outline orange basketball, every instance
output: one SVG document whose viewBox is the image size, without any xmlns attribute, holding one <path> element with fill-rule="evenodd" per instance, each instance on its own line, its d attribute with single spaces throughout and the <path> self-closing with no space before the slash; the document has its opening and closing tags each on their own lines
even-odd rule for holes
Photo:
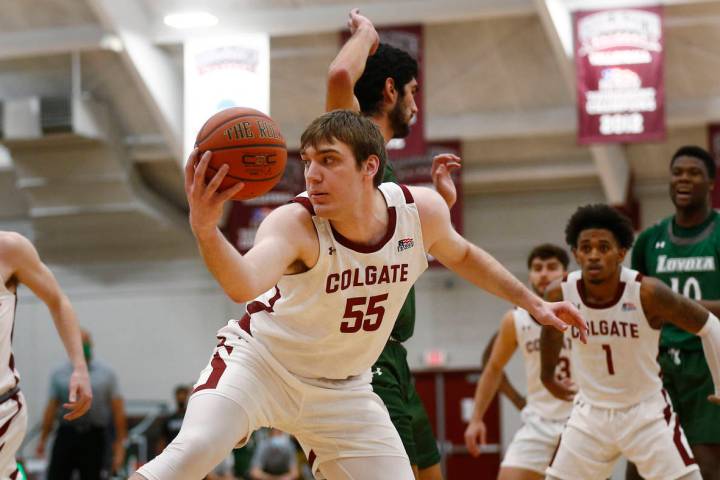
<svg viewBox="0 0 720 480">
<path fill-rule="evenodd" d="M 223 164 L 228 164 L 229 170 L 219 188 L 220 192 L 240 182 L 244 182 L 246 186 L 232 199 L 241 200 L 257 197 L 271 190 L 281 179 L 285 168 L 287 157 L 286 144 L 277 124 L 268 116 L 261 112 L 250 108 L 232 107 L 221 111 L 210 117 L 200 130 L 196 139 L 195 147 L 199 149 L 200 157 L 205 151 L 212 150 L 212 156 L 207 169 L 206 178 L 208 182 Z"/>
</svg>

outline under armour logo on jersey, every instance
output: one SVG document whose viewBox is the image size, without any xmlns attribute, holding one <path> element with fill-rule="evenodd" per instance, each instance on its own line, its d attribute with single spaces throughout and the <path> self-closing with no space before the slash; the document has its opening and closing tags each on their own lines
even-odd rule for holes
<svg viewBox="0 0 720 480">
<path fill-rule="evenodd" d="M 660 249 L 665 248 L 666 241 L 657 241 L 655 244 L 655 249 Z"/>
<path fill-rule="evenodd" d="M 381 376 L 382 374 L 381 368 L 380 367 L 376 367 L 376 369 L 372 371 L 372 375 L 376 375 Z"/>
<path fill-rule="evenodd" d="M 414 240 L 411 238 L 406 238 L 398 241 L 398 245 L 397 250 L 399 252 L 412 248 L 414 245 Z"/>
<path fill-rule="evenodd" d="M 331 246 L 328 251 L 329 255 L 332 255 L 336 252 L 336 248 Z"/>
</svg>

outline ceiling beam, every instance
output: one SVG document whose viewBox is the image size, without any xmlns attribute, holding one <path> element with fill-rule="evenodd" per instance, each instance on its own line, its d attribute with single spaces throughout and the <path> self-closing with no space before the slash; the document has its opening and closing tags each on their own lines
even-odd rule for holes
<svg viewBox="0 0 720 480">
<path fill-rule="evenodd" d="M 18 31 L 0 34 L 0 60 L 59 54 L 66 54 L 72 52 L 106 49 L 116 49 L 119 45 L 118 38 L 98 25 L 91 24 L 76 26 Z"/>
<path fill-rule="evenodd" d="M 349 4 L 300 5 L 293 8 L 253 9 L 235 9 L 231 11 L 212 11 L 212 7 L 207 5 L 204 9 L 220 18 L 220 23 L 212 27 L 187 30 L 180 30 L 163 25 L 162 18 L 157 18 L 154 23 L 154 40 L 161 44 L 182 42 L 188 36 L 218 35 L 235 34 L 239 31 L 246 33 L 263 32 L 272 36 L 293 35 L 308 33 L 336 32 L 345 26 L 350 8 L 359 8 L 362 14 L 370 18 L 376 27 L 415 24 L 429 24 L 506 17 L 535 15 L 532 0 L 445 0 L 441 2 L 436 0 L 398 0 L 391 2 L 374 2 Z"/>
<path fill-rule="evenodd" d="M 120 2 L 113 0 L 88 0 L 90 5 L 100 19 L 104 27 L 116 33 L 124 46 L 120 54 L 141 94 L 145 97 L 151 113 L 158 124 L 170 151 L 180 166 L 184 164 L 182 123 L 183 109 L 182 72 L 177 69 L 167 54 L 153 43 L 147 34 L 151 26 L 148 20 L 148 14 L 137 0 L 124 0 Z"/>
</svg>

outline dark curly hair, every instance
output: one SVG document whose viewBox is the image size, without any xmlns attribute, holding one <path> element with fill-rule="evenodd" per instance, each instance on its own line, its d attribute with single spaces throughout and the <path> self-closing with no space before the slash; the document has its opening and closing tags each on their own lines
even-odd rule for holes
<svg viewBox="0 0 720 480">
<path fill-rule="evenodd" d="M 716 175 L 716 164 L 714 159 L 708 151 L 698 146 L 691 145 L 687 145 L 679 148 L 674 154 L 670 163 L 670 167 L 671 169 L 676 159 L 683 156 L 690 157 L 700 160 L 705 166 L 710 179 L 714 179 Z"/>
<path fill-rule="evenodd" d="M 613 208 L 605 204 L 592 204 L 579 207 L 569 220 L 565 230 L 566 240 L 567 244 L 573 248 L 577 248 L 577 241 L 581 232 L 588 229 L 602 229 L 609 230 L 613 235 L 621 248 L 629 249 L 632 245 L 634 240 L 634 233 L 631 221 L 625 216 Z"/>
<path fill-rule="evenodd" d="M 527 266 L 529 269 L 535 257 L 541 260 L 547 260 L 552 258 L 556 258 L 563 265 L 564 269 L 567 269 L 569 262 L 569 257 L 566 251 L 562 248 L 556 245 L 547 243 L 536 246 L 532 249 L 527 259 Z"/>
<path fill-rule="evenodd" d="M 383 89 L 387 78 L 392 78 L 398 91 L 402 95 L 405 85 L 418 76 L 418 62 L 406 52 L 382 42 L 374 55 L 368 57 L 364 72 L 354 87 L 354 93 L 359 102 L 361 110 L 365 115 L 373 115 L 379 112 L 381 101 L 383 97 Z"/>
</svg>

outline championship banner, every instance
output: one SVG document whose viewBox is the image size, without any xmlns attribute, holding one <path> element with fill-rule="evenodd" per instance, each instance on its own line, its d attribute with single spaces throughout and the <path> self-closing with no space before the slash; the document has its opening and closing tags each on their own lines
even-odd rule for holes
<svg viewBox="0 0 720 480">
<path fill-rule="evenodd" d="M 246 34 L 217 38 L 198 38 L 186 40 L 184 44 L 184 147 L 186 158 L 193 148 L 197 133 L 208 118 L 219 111 L 231 107 L 250 107 L 269 114 L 270 65 L 269 54 L 269 36 L 265 34 Z"/>
<path fill-rule="evenodd" d="M 652 7 L 582 11 L 573 13 L 575 56 L 577 80 L 578 137 L 579 144 L 654 141 L 664 139 L 666 134 L 664 96 L 663 53 L 663 9 L 659 7 Z"/>
<path fill-rule="evenodd" d="M 715 160 L 716 166 L 715 186 L 712 195 L 712 207 L 716 209 L 720 208 L 720 169 L 718 169 L 718 164 L 720 164 L 720 124 L 710 124 L 708 127 L 708 137 L 709 151 Z"/>
</svg>

